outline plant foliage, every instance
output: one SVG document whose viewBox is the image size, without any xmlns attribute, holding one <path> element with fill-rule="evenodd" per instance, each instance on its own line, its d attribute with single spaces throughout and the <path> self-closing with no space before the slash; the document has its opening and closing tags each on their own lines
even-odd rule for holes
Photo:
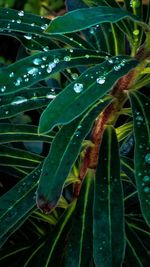
<svg viewBox="0 0 150 267">
<path fill-rule="evenodd" d="M 67 0 L 66 5 L 67 12 L 62 16 L 58 16 L 52 20 L 20 10 L 5 8 L 0 8 L 0 34 L 9 40 L 16 40 L 20 45 L 16 60 L 10 62 L 4 61 L 0 69 L 0 171 L 2 178 L 1 184 L 0 211 L 0 266 L 17 266 L 26 267 L 35 266 L 54 267 L 122 267 L 149 267 L 150 184 L 150 97 L 149 93 L 150 79 L 150 1 L 145 7 L 140 0 L 125 1 L 81 0 L 83 1 Z"/>
</svg>

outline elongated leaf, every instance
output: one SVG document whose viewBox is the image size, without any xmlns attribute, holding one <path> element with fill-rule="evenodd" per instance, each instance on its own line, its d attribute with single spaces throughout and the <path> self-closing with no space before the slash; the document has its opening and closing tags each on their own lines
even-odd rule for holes
<svg viewBox="0 0 150 267">
<path fill-rule="evenodd" d="M 51 130 L 55 125 L 60 124 L 65 124 L 71 121 L 77 117 L 81 114 L 86 110 L 109 91 L 121 76 L 125 75 L 128 71 L 137 65 L 137 61 L 127 57 L 118 56 L 120 57 L 114 57 L 105 61 L 98 66 L 93 67 L 84 72 L 77 80 L 66 87 L 58 96 L 55 100 L 50 103 L 43 113 L 40 119 L 39 130 L 40 133 L 47 132 Z"/>
<path fill-rule="evenodd" d="M 34 84 L 41 80 L 48 78 L 52 74 L 60 71 L 66 68 L 85 65 L 96 64 L 103 61 L 108 54 L 104 52 L 97 52 L 92 50 L 74 49 L 57 49 L 47 52 L 41 52 L 37 54 L 23 59 L 19 61 L 4 68 L 0 68 L 0 95 L 7 94 L 18 91 L 22 88 L 25 88 Z"/>
<path fill-rule="evenodd" d="M 94 260 L 97 267 L 111 267 L 122 266 L 122 262 L 124 257 L 125 240 L 124 231 L 124 223 L 123 202 L 123 198 L 122 187 L 120 177 L 120 162 L 117 139 L 113 127 L 107 126 L 104 132 L 103 139 L 100 148 L 99 160 L 96 175 L 95 189 L 94 206 L 94 221 L 93 230 L 94 240 L 93 247 Z"/>
<path fill-rule="evenodd" d="M 144 246 L 141 241 L 131 227 L 127 224 L 126 225 L 126 235 L 127 245 L 126 252 L 127 266 L 147 267 L 149 266 L 149 261 L 150 259 L 145 247 Z"/>
<path fill-rule="evenodd" d="M 54 136 L 53 134 L 48 136 L 48 135 L 39 136 L 37 133 L 37 128 L 36 126 L 28 125 L 15 124 L 1 123 L 0 126 L 0 143 L 4 143 L 26 141 L 32 141 L 30 142 L 39 141 L 43 142 L 42 141 L 50 143 L 52 140 Z"/>
<path fill-rule="evenodd" d="M 5 166 L 21 166 L 27 168 L 32 168 L 38 165 L 43 159 L 43 157 L 39 155 L 32 153 L 29 152 L 24 150 L 12 148 L 7 146 L 1 145 L 0 148 L 0 165 Z"/>
<path fill-rule="evenodd" d="M 26 253 L 24 258 L 22 262 L 22 266 L 24 267 L 35 266 L 39 267 L 43 266 L 46 267 L 50 266 L 54 266 L 58 263 L 57 262 L 61 261 L 61 257 L 58 257 L 58 253 L 60 250 L 60 248 L 63 249 L 66 237 L 68 233 L 68 227 L 70 230 L 70 223 L 72 220 L 72 215 L 73 215 L 76 204 L 76 199 L 74 202 L 70 204 L 70 205 L 63 214 L 54 228 L 52 233 L 50 233 L 46 238 L 45 236 L 32 246 L 28 252 Z"/>
<path fill-rule="evenodd" d="M 62 127 L 62 128 L 56 136 L 53 142 L 49 153 L 44 163 L 43 170 L 40 179 L 40 181 L 37 193 L 37 203 L 39 207 L 46 212 L 50 212 L 52 208 L 56 205 L 61 195 L 64 184 L 70 170 L 78 155 L 79 154 L 82 142 L 90 130 L 94 120 L 103 109 L 108 103 L 108 101 L 103 102 L 105 103 L 101 103 L 96 107 L 94 108 L 82 118 L 77 119 L 71 123 L 67 125 Z"/>
<path fill-rule="evenodd" d="M 35 170 L 18 183 L 9 191 L 0 198 L 0 225 L 1 223 L 0 232 L 0 244 L 1 246 L 4 242 L 9 236 L 11 234 L 16 230 L 18 223 L 20 227 L 20 224 L 28 217 L 27 215 L 35 206 L 35 193 L 41 170 L 42 164 L 40 164 Z"/>
<path fill-rule="evenodd" d="M 150 112 L 150 101 L 147 97 L 142 94 L 141 93 L 132 91 L 130 94 L 130 97 L 132 108 L 134 124 L 135 149 L 134 157 L 135 165 L 135 175 L 136 181 L 139 197 L 140 202 L 143 215 L 147 223 L 150 224 L 150 211 L 149 213 L 150 207 L 150 171 L 149 173 L 150 165 L 150 116 L 149 118 Z"/>
<path fill-rule="evenodd" d="M 80 195 L 78 199 L 73 220 L 73 224 L 70 232 L 68 238 L 68 242 L 65 253 L 65 260 L 64 267 L 85 267 L 91 261 L 92 255 L 92 240 L 92 231 L 93 209 L 93 202 L 94 180 L 91 174 L 90 175 L 86 177 L 81 190 Z"/>
<path fill-rule="evenodd" d="M 84 8 L 70 12 L 61 17 L 58 17 L 52 21 L 51 22 L 49 26 L 46 30 L 46 32 L 48 32 L 51 34 L 61 34 L 73 32 L 85 29 L 98 24 L 108 22 L 113 22 L 111 23 L 117 22 L 125 18 L 129 18 L 133 20 L 138 21 L 138 18 L 132 14 L 122 9 L 113 8 L 104 6 L 99 7 L 85 8 Z"/>
<path fill-rule="evenodd" d="M 56 96 L 60 91 L 60 89 L 58 88 L 43 87 L 39 87 L 37 88 L 30 88 L 22 89 L 18 92 L 13 92 L 9 94 L 1 96 L 0 116 L 0 120 L 1 119 L 9 118 L 22 112 L 40 108 L 49 104 Z"/>
</svg>

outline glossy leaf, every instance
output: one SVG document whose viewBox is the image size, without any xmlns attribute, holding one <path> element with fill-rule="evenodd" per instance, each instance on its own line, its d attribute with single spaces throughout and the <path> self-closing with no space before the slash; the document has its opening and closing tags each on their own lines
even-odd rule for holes
<svg viewBox="0 0 150 267">
<path fill-rule="evenodd" d="M 105 130 L 103 136 L 102 142 L 100 148 L 98 165 L 96 175 L 95 187 L 94 206 L 94 212 L 93 235 L 94 240 L 93 246 L 94 246 L 93 250 L 95 265 L 98 267 L 122 266 L 122 262 L 124 257 L 124 250 L 125 246 L 124 235 L 124 218 L 123 201 L 123 197 L 122 186 L 120 178 L 120 162 L 118 146 L 117 138 L 113 127 L 109 126 Z"/>
<path fill-rule="evenodd" d="M 65 253 L 65 258 L 64 267 L 82 267 L 87 266 L 87 264 L 91 261 L 92 255 L 92 234 L 93 202 L 94 180 L 92 176 L 94 174 L 92 173 L 88 174 L 83 183 L 79 198 L 78 199 L 73 219 L 72 227 L 68 237 L 68 242 Z"/>
<path fill-rule="evenodd" d="M 18 183 L 9 191 L 0 198 L 0 222 L 1 226 L 0 231 L 0 245 L 2 245 L 7 238 L 17 229 L 17 225 L 21 223 L 29 217 L 27 216 L 30 212 L 35 206 L 35 194 L 41 170 L 42 165 L 40 164 L 35 170 Z"/>
<path fill-rule="evenodd" d="M 56 136 L 52 143 L 50 151 L 44 163 L 43 170 L 40 179 L 40 181 L 37 193 L 37 201 L 38 207 L 46 212 L 50 212 L 52 208 L 56 205 L 62 193 L 63 187 L 66 179 L 72 166 L 76 159 L 80 151 L 82 142 L 90 130 L 94 120 L 95 120 L 98 115 L 108 103 L 108 101 L 103 102 L 105 103 L 101 103 L 86 114 L 83 118 L 79 118 L 67 125 L 62 127 Z"/>
<path fill-rule="evenodd" d="M 51 22 L 49 26 L 46 30 L 46 32 L 48 32 L 51 34 L 62 34 L 79 31 L 90 27 L 101 23 L 110 22 L 112 23 L 117 22 L 125 18 L 129 18 L 133 20 L 138 21 L 138 18 L 132 14 L 122 9 L 119 9 L 103 6 L 100 7 L 84 8 L 73 11 L 66 14 L 64 16 L 58 17 L 52 21 Z"/>
<path fill-rule="evenodd" d="M 86 71 L 77 79 L 65 88 L 58 96 L 55 100 L 50 103 L 43 113 L 40 119 L 39 130 L 40 133 L 49 132 L 52 128 L 58 124 L 65 124 L 71 121 L 77 117 L 90 107 L 93 104 L 102 97 L 109 91 L 111 90 L 113 86 L 117 81 L 118 79 L 127 73 L 133 68 L 137 65 L 137 61 L 127 57 L 118 56 L 120 57 L 114 57 L 109 59 L 97 66 L 90 68 Z"/>
<path fill-rule="evenodd" d="M 135 92 L 133 90 L 130 94 L 130 99 L 132 108 L 134 124 L 134 128 L 135 148 L 134 158 L 135 164 L 135 175 L 136 181 L 139 197 L 140 202 L 143 215 L 147 223 L 150 224 L 150 211 L 149 213 L 150 207 L 150 175 L 149 171 L 150 167 L 150 116 L 149 118 L 150 110 L 150 100 L 145 96 L 139 92 Z"/>
<path fill-rule="evenodd" d="M 60 88 L 42 87 L 39 87 L 35 88 L 24 88 L 19 90 L 19 92 L 13 92 L 9 94 L 5 95 L 5 94 L 1 96 L 0 116 L 0 120 L 1 119 L 9 118 L 22 112 L 25 112 L 31 110 L 40 108 L 44 106 L 47 106 L 56 96 L 60 91 L 61 90 Z"/>
<path fill-rule="evenodd" d="M 36 126 L 28 125 L 14 124 L 4 123 L 0 123 L 0 143 L 18 142 L 23 141 L 29 141 L 33 142 L 36 141 L 43 142 L 41 141 L 50 143 L 52 140 L 55 134 L 39 136 L 37 133 L 37 128 Z"/>
<path fill-rule="evenodd" d="M 23 88 L 30 86 L 42 80 L 48 78 L 52 74 L 58 72 L 67 68 L 78 66 L 93 64 L 97 64 L 103 61 L 108 54 L 104 52 L 97 52 L 92 50 L 74 49 L 57 49 L 47 52 L 41 52 L 35 55 L 27 57 L 17 62 L 6 67 L 0 69 L 0 95 L 7 94 L 18 91 Z"/>
</svg>

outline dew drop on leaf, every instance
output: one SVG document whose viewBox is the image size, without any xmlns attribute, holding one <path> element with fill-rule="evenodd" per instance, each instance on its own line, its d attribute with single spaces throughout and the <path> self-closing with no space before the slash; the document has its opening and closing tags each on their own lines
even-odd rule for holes
<svg viewBox="0 0 150 267">
<path fill-rule="evenodd" d="M 20 86 L 21 82 L 22 82 L 22 78 L 20 77 L 14 82 L 15 86 Z"/>
<path fill-rule="evenodd" d="M 33 67 L 32 69 L 32 67 L 27 69 L 28 73 L 28 74 L 32 75 L 36 75 L 38 73 L 38 69 Z"/>
<path fill-rule="evenodd" d="M 69 56 L 65 56 L 64 58 L 64 62 L 65 61 L 67 62 L 71 60 L 71 57 Z"/>
<path fill-rule="evenodd" d="M 145 158 L 145 162 L 150 164 L 150 153 L 146 155 Z"/>
<path fill-rule="evenodd" d="M 150 181 L 150 177 L 148 176 L 144 176 L 143 181 L 145 182 L 149 182 Z"/>
<path fill-rule="evenodd" d="M 30 40 L 32 39 L 32 35 L 30 34 L 26 34 L 28 35 L 24 35 L 25 39 Z"/>
<path fill-rule="evenodd" d="M 105 77 L 104 76 L 100 76 L 102 77 L 97 78 L 96 82 L 99 84 L 104 84 L 105 82 Z"/>
<path fill-rule="evenodd" d="M 6 91 L 6 86 L 2 86 L 1 85 L 0 90 L 2 93 Z"/>
<path fill-rule="evenodd" d="M 12 105 L 16 105 L 21 104 L 28 101 L 27 100 L 27 99 L 23 97 L 19 96 L 15 98 L 14 101 L 10 104 Z"/>
<path fill-rule="evenodd" d="M 79 83 L 75 83 L 73 89 L 76 93 L 78 93 L 82 92 L 83 88 L 83 84 Z"/>
<path fill-rule="evenodd" d="M 18 13 L 18 15 L 22 17 L 23 15 L 24 17 L 24 11 L 22 10 L 21 9 Z"/>
<path fill-rule="evenodd" d="M 33 60 L 33 64 L 36 65 L 40 65 L 42 63 L 42 59 L 38 58 L 36 58 Z"/>
<path fill-rule="evenodd" d="M 146 193 L 150 193 L 150 188 L 148 186 L 144 188 L 143 191 Z"/>
<path fill-rule="evenodd" d="M 14 72 L 11 72 L 9 75 L 9 77 L 12 77 L 10 78 L 14 77 Z"/>
<path fill-rule="evenodd" d="M 16 21 L 18 24 L 21 24 L 21 20 L 20 19 Z"/>
</svg>

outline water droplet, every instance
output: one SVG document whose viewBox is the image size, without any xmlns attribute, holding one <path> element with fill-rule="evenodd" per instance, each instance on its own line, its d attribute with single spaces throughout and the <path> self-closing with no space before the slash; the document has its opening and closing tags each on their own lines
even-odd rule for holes
<svg viewBox="0 0 150 267">
<path fill-rule="evenodd" d="M 23 15 L 24 17 L 24 11 L 22 10 L 21 9 L 18 13 L 18 15 L 22 17 Z"/>
<path fill-rule="evenodd" d="M 113 64 L 113 60 L 110 58 L 109 57 L 108 62 L 111 64 Z"/>
<path fill-rule="evenodd" d="M 34 27 L 35 25 L 35 23 L 32 23 L 31 26 Z"/>
<path fill-rule="evenodd" d="M 88 58 L 91 57 L 87 54 L 86 53 L 85 58 Z"/>
<path fill-rule="evenodd" d="M 58 59 L 60 58 L 55 58 L 54 61 L 54 63 L 58 64 L 60 60 Z"/>
<path fill-rule="evenodd" d="M 38 58 L 36 58 L 33 60 L 33 64 L 36 65 L 40 65 L 42 63 L 42 59 Z"/>
<path fill-rule="evenodd" d="M 47 57 L 45 56 L 41 58 L 43 59 L 41 60 L 46 61 L 47 59 Z"/>
<path fill-rule="evenodd" d="M 9 77 L 14 77 L 14 72 L 11 72 L 9 75 Z"/>
<path fill-rule="evenodd" d="M 28 73 L 29 74 L 34 76 L 37 75 L 38 71 L 38 68 L 33 68 L 35 67 L 31 68 L 33 67 L 27 69 Z"/>
<path fill-rule="evenodd" d="M 142 190 L 146 193 L 149 193 L 150 192 L 150 188 L 148 187 L 146 187 Z"/>
<path fill-rule="evenodd" d="M 16 21 L 18 24 L 21 24 L 21 20 L 20 19 Z"/>
<path fill-rule="evenodd" d="M 49 52 L 49 48 L 50 47 L 47 46 L 43 47 L 43 51 L 47 52 L 48 50 Z"/>
<path fill-rule="evenodd" d="M 54 99 L 56 96 L 54 94 L 48 93 L 46 96 L 46 98 L 50 99 Z"/>
<path fill-rule="evenodd" d="M 78 78 L 78 74 L 76 73 L 72 73 L 71 76 L 73 80 L 76 80 Z"/>
<path fill-rule="evenodd" d="M 14 83 L 15 86 L 20 86 L 21 82 L 22 82 L 22 78 L 20 76 Z"/>
<path fill-rule="evenodd" d="M 5 111 L 5 114 L 8 115 L 9 111 Z"/>
<path fill-rule="evenodd" d="M 143 121 L 143 117 L 141 116 L 137 116 L 136 119 L 138 121 Z"/>
<path fill-rule="evenodd" d="M 146 155 L 145 158 L 145 162 L 150 164 L 150 153 Z"/>
<path fill-rule="evenodd" d="M 64 61 L 70 61 L 71 59 L 71 57 L 69 56 L 65 56 L 64 59 Z"/>
<path fill-rule="evenodd" d="M 150 181 L 150 177 L 148 176 L 144 176 L 143 181 L 145 182 L 149 182 Z"/>
<path fill-rule="evenodd" d="M 73 53 L 73 49 L 68 50 L 71 52 L 69 53 Z"/>
<path fill-rule="evenodd" d="M 115 65 L 114 68 L 115 71 L 117 71 L 121 69 L 121 66 L 119 65 Z"/>
<path fill-rule="evenodd" d="M 16 105 L 21 104 L 28 101 L 27 100 L 27 99 L 23 97 L 19 96 L 15 98 L 14 101 L 10 104 L 12 105 Z"/>
<path fill-rule="evenodd" d="M 13 24 L 15 21 L 14 19 L 10 21 L 12 21 Z"/>
<path fill-rule="evenodd" d="M 2 86 L 1 85 L 0 90 L 2 93 L 6 91 L 6 86 Z"/>
<path fill-rule="evenodd" d="M 51 73 L 52 70 L 55 66 L 56 68 L 56 63 L 52 62 L 51 62 L 48 64 L 47 73 Z"/>
<path fill-rule="evenodd" d="M 30 34 L 28 34 L 26 35 L 23 36 L 28 40 L 31 40 L 32 39 L 32 35 Z"/>
<path fill-rule="evenodd" d="M 98 78 L 97 77 L 96 82 L 99 84 L 104 84 L 105 82 L 105 78 L 106 77 L 102 76 Z"/>
<path fill-rule="evenodd" d="M 48 24 L 45 24 L 41 26 L 42 31 L 43 30 L 46 30 L 48 26 Z"/>
<path fill-rule="evenodd" d="M 83 84 L 79 83 L 75 83 L 73 89 L 76 93 L 78 93 L 82 92 L 83 88 Z"/>
</svg>

